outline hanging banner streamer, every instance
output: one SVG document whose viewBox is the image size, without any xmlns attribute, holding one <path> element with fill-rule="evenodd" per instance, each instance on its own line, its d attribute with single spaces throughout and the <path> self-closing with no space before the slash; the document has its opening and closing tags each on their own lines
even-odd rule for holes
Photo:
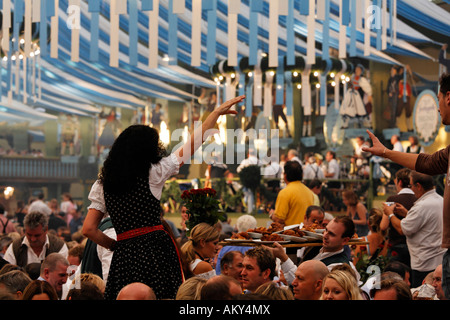
<svg viewBox="0 0 450 320">
<path fill-rule="evenodd" d="M 25 39 L 24 48 L 24 54 L 27 59 L 30 55 L 31 51 L 32 37 L 32 5 L 31 1 L 26 1 L 25 4 L 25 16 L 24 37 L 24 41 Z"/>
<path fill-rule="evenodd" d="M 2 17 L 2 32 L 1 47 L 4 52 L 9 52 L 10 50 L 10 44 L 9 40 L 10 38 L 9 34 L 9 30 L 11 26 L 11 1 L 9 0 L 3 0 Z"/>
<path fill-rule="evenodd" d="M 254 80 L 252 75 L 248 80 L 247 83 L 245 93 L 246 91 L 246 95 L 245 104 L 246 102 L 245 109 L 245 113 L 246 117 L 250 117 L 252 116 L 253 104 L 253 84 Z"/>
<path fill-rule="evenodd" d="M 329 59 L 329 40 L 330 26 L 329 28 L 330 22 L 330 0 L 325 0 L 323 8 L 324 12 L 323 34 L 322 54 L 322 58 L 326 60 L 327 59 Z M 321 3 L 320 0 L 319 3 Z"/>
<path fill-rule="evenodd" d="M 320 115 L 326 115 L 327 107 L 327 76 L 332 67 L 332 63 L 330 59 L 326 59 L 326 66 L 325 70 L 321 73 L 320 78 Z"/>
<path fill-rule="evenodd" d="M 285 78 L 284 71 L 285 73 L 284 62 L 284 57 L 279 57 L 278 68 L 277 66 L 276 75 L 276 97 L 275 104 L 278 105 L 282 105 L 285 103 L 284 100 L 284 90 L 285 84 L 284 82 Z"/>
<path fill-rule="evenodd" d="M 270 0 L 269 15 L 269 67 L 277 67 L 278 63 L 278 34 L 279 4 L 279 0 Z"/>
<path fill-rule="evenodd" d="M 202 0 L 192 0 L 192 32 L 191 55 L 191 66 L 197 66 L 197 67 L 201 65 L 201 34 L 202 12 Z"/>
<path fill-rule="evenodd" d="M 272 94 L 273 82 L 273 71 L 266 71 L 265 73 L 264 94 L 264 102 L 263 107 L 264 117 L 268 118 L 272 117 L 272 104 L 273 98 Z"/>
<path fill-rule="evenodd" d="M 287 47 L 286 60 L 287 58 L 286 64 L 287 66 L 291 66 L 295 65 L 295 42 L 294 21 L 294 0 L 288 0 L 288 6 L 287 23 L 286 27 L 287 37 Z"/>
<path fill-rule="evenodd" d="M 370 35 L 371 27 L 370 19 L 371 15 L 370 10 L 370 0 L 365 0 L 365 16 L 364 35 L 364 56 L 368 56 L 370 55 L 370 51 L 371 43 L 370 44 L 371 39 Z"/>
<path fill-rule="evenodd" d="M 286 115 L 288 116 L 292 116 L 293 112 L 293 88 L 292 77 L 292 73 L 291 71 L 287 71 L 284 73 L 285 77 L 285 86 L 286 96 L 285 100 L 286 110 Z"/>
<path fill-rule="evenodd" d="M 372 13 L 374 16 L 374 20 L 372 20 L 372 28 L 375 27 L 377 36 L 376 41 L 376 49 L 380 51 L 382 50 L 382 27 L 380 19 L 382 19 L 382 12 L 381 8 L 382 4 L 382 0 L 373 0 Z"/>
<path fill-rule="evenodd" d="M 17 52 L 19 49 L 19 38 L 20 28 L 23 21 L 24 13 L 24 1 L 22 0 L 16 0 L 14 1 L 13 24 L 13 50 Z"/>
<path fill-rule="evenodd" d="M 133 66 L 137 66 L 138 58 L 138 5 L 137 0 L 129 0 L 128 4 L 129 8 L 129 64 Z"/>
<path fill-rule="evenodd" d="M 239 82 L 238 85 L 238 95 L 240 96 L 245 94 L 245 83 L 246 77 L 245 75 L 240 68 L 240 61 L 243 59 L 241 58 L 235 68 L 236 76 Z M 238 103 L 238 106 L 241 106 L 245 104 L 242 101 Z"/>
<path fill-rule="evenodd" d="M 80 0 L 69 0 L 68 14 L 69 18 L 66 24 L 71 30 L 71 61 L 78 62 L 79 60 L 79 53 L 80 33 L 79 35 L 80 29 Z M 74 7 L 79 9 L 73 9 Z"/>
<path fill-rule="evenodd" d="M 340 0 L 340 19 L 339 40 L 339 58 L 343 59 L 344 57 L 345 59 L 347 54 L 346 49 L 346 42 L 347 38 L 346 34 L 346 30 L 348 23 L 348 15 L 349 17 L 348 11 L 349 7 L 348 6 L 348 1 L 350 0 Z"/>
<path fill-rule="evenodd" d="M 240 11 L 241 0 L 228 0 L 228 66 L 237 66 L 237 29 L 238 23 L 237 19 Z"/>
<path fill-rule="evenodd" d="M 304 115 L 307 116 L 311 115 L 312 110 L 311 105 L 311 90 L 310 79 L 311 65 L 307 64 L 304 69 L 302 73 L 302 105 L 304 109 Z"/>
<path fill-rule="evenodd" d="M 258 47 L 258 14 L 263 11 L 263 0 L 250 0 L 250 10 L 249 33 L 249 65 L 253 66 L 257 63 Z"/>
<path fill-rule="evenodd" d="M 180 4 L 175 0 L 169 0 L 168 21 L 169 30 L 168 51 L 169 60 L 168 65 L 177 65 L 177 58 L 178 38 L 178 18 L 176 13 L 174 9 L 180 9 L 176 6 Z"/>
<path fill-rule="evenodd" d="M 349 54 L 350 57 L 355 57 L 357 54 L 356 46 L 357 26 L 357 19 L 358 15 L 357 14 L 357 1 L 359 0 L 351 0 L 351 8 L 350 12 L 351 16 L 350 45 Z"/>
<path fill-rule="evenodd" d="M 152 3 L 153 4 L 152 9 L 148 12 L 149 18 L 149 40 L 148 44 L 149 48 L 148 63 L 149 68 L 158 68 L 158 41 L 159 37 L 158 33 L 159 27 L 159 0 L 153 0 Z M 147 9 L 150 6 L 146 6 Z"/>
<path fill-rule="evenodd" d="M 308 16 L 309 14 L 309 0 L 300 0 L 300 6 L 299 11 L 301 15 Z"/>
<path fill-rule="evenodd" d="M 315 0 L 309 0 L 309 14 L 307 18 L 307 26 L 308 30 L 307 43 L 307 56 L 306 63 L 309 64 L 313 64 L 316 62 L 315 45 L 315 23 L 316 25 L 315 18 Z"/>
<path fill-rule="evenodd" d="M 392 20 L 391 39 L 392 43 L 391 43 L 392 45 L 396 42 L 397 38 L 397 0 L 393 0 L 392 9 L 393 13 Z"/>
<path fill-rule="evenodd" d="M 90 61 L 97 62 L 99 58 L 99 20 L 100 4 L 100 0 L 90 0 L 88 10 L 91 14 L 90 25 L 90 33 L 91 37 L 90 42 Z M 45 3 L 45 0 L 41 1 Z"/>
<path fill-rule="evenodd" d="M 141 0 L 141 11 L 152 11 L 154 6 L 153 1 L 154 0 Z"/>
<path fill-rule="evenodd" d="M 217 0 L 203 0 L 202 4 L 202 8 L 207 11 L 208 26 L 207 35 L 207 61 L 208 65 L 214 65 L 216 60 L 216 39 L 217 17 Z"/>
<path fill-rule="evenodd" d="M 55 2 L 51 1 L 47 5 L 48 15 L 46 16 L 50 16 L 51 28 L 51 32 L 50 36 L 51 40 L 50 47 L 50 57 L 53 58 L 58 58 L 58 52 L 59 40 L 58 42 L 59 22 L 58 14 L 59 6 L 59 0 L 58 0 L 53 1 Z"/>
<path fill-rule="evenodd" d="M 119 15 L 117 12 L 117 1 L 121 0 L 111 0 L 110 9 L 110 59 L 109 63 L 111 67 L 118 67 L 119 63 L 118 61 L 119 47 Z"/>
<path fill-rule="evenodd" d="M 253 96 L 253 105 L 256 106 L 261 106 L 263 105 L 262 101 L 263 82 L 263 74 L 261 68 L 261 64 L 262 56 L 260 52 L 258 54 L 257 64 L 255 66 L 253 74 L 254 81 L 253 86 L 254 91 Z"/>
<path fill-rule="evenodd" d="M 382 50 L 386 50 L 387 48 L 387 23 L 388 19 L 387 4 L 387 0 L 382 0 Z"/>
</svg>

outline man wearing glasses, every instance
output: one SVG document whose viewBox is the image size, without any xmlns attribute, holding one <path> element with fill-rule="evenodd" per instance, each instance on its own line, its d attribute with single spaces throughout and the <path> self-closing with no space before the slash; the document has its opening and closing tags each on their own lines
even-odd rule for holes
<svg viewBox="0 0 450 320">
<path fill-rule="evenodd" d="M 395 151 L 387 149 L 374 134 L 368 131 L 368 133 L 372 141 L 373 146 L 369 148 L 364 148 L 364 151 L 370 152 L 374 155 L 380 156 L 388 159 L 412 170 L 430 175 L 447 174 L 446 183 L 444 193 L 443 218 L 443 226 L 442 247 L 447 250 L 443 257 L 442 268 L 442 286 L 446 299 L 450 298 L 450 251 L 448 250 L 450 247 L 450 181 L 448 173 L 450 168 L 449 164 L 450 156 L 450 145 L 443 149 L 431 154 L 419 153 L 421 154 L 414 154 Z M 438 93 L 439 111 L 443 125 L 450 125 L 450 73 L 445 73 L 440 76 L 439 83 L 440 87 Z"/>
</svg>

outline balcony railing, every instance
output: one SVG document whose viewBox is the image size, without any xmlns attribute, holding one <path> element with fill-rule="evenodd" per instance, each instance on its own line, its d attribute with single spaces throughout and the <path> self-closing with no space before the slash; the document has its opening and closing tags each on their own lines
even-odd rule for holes
<svg viewBox="0 0 450 320">
<path fill-rule="evenodd" d="M 36 158 L 4 157 L 0 157 L 0 180 L 25 180 L 29 181 L 44 180 L 53 180 L 62 181 L 75 180 L 79 179 L 79 167 L 78 163 L 62 163 L 60 159 Z"/>
</svg>

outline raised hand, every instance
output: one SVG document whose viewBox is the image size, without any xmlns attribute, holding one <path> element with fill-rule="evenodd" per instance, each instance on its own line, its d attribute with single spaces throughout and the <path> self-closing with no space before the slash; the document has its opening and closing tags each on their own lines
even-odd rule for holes
<svg viewBox="0 0 450 320">
<path fill-rule="evenodd" d="M 367 132 L 372 141 L 372 147 L 362 147 L 362 150 L 366 152 L 370 152 L 373 155 L 380 156 L 384 157 L 386 149 L 386 148 L 373 133 L 368 130 L 367 131 Z"/>
<path fill-rule="evenodd" d="M 235 110 L 230 110 L 231 107 L 236 104 L 240 102 L 245 99 L 245 95 L 243 95 L 231 99 L 225 102 L 219 106 L 216 110 L 220 115 L 231 114 L 236 114 L 239 113 Z"/>
</svg>

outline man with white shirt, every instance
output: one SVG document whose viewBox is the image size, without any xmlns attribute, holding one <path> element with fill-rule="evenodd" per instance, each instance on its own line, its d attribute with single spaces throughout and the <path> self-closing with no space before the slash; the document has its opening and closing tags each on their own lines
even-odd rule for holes
<svg viewBox="0 0 450 320">
<path fill-rule="evenodd" d="M 304 166 L 303 171 L 303 180 L 311 180 L 316 179 L 323 180 L 325 177 L 322 168 L 318 165 L 315 157 L 312 153 L 308 158 L 307 164 Z"/>
<path fill-rule="evenodd" d="M 412 171 L 410 177 L 410 182 L 411 188 L 415 194 L 417 199 L 412 208 L 408 210 L 398 203 L 394 206 L 389 206 L 385 204 L 383 208 L 384 214 L 388 216 L 393 227 L 402 235 L 406 236 L 407 243 L 411 258 L 412 279 L 411 283 L 411 287 L 415 288 L 421 285 L 424 278 L 438 266 L 442 261 L 445 250 L 441 246 L 442 242 L 443 222 L 442 211 L 443 213 L 443 199 L 435 190 L 432 176 Z M 401 220 L 394 215 L 394 210 L 403 211 L 406 217 Z"/>
<path fill-rule="evenodd" d="M 336 159 L 336 153 L 333 151 L 328 151 L 325 156 L 325 158 L 328 164 L 326 173 L 325 174 L 325 178 L 333 180 L 335 180 L 339 179 L 339 177 L 340 169 L 339 164 Z M 328 188 L 340 188 L 340 182 L 338 181 L 332 181 L 328 182 Z"/>
<path fill-rule="evenodd" d="M 394 134 L 391 138 L 391 144 L 393 145 L 393 149 L 391 149 L 397 151 L 401 152 L 404 152 L 404 150 L 403 146 L 400 141 L 400 139 L 398 135 Z"/>
<path fill-rule="evenodd" d="M 4 257 L 10 264 L 14 264 L 24 268 L 27 264 L 36 262 L 40 263 L 51 253 L 56 252 L 61 254 L 66 259 L 68 255 L 68 248 L 64 241 L 53 235 L 47 234 L 48 228 L 48 221 L 49 217 L 44 213 L 37 211 L 32 211 L 25 216 L 24 223 L 24 236 L 14 241 L 8 248 Z"/>
</svg>

